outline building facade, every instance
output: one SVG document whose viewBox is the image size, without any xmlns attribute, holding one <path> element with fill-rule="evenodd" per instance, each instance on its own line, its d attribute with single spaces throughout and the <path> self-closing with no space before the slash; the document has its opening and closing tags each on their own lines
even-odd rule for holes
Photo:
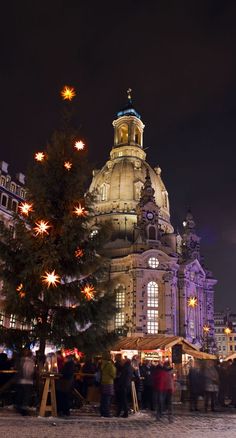
<svg viewBox="0 0 236 438">
<path fill-rule="evenodd" d="M 94 209 L 96 222 L 110 221 L 113 227 L 113 234 L 111 240 L 106 246 L 104 251 L 111 259 L 111 274 L 116 294 L 117 315 L 113 325 L 120 333 L 141 335 L 158 333 L 180 335 L 202 347 L 204 339 L 204 327 L 208 329 L 209 340 L 213 339 L 214 331 L 214 287 L 216 281 L 202 263 L 200 248 L 200 239 L 196 232 L 194 219 L 191 212 L 187 212 L 182 235 L 175 232 L 170 220 L 170 210 L 168 193 L 161 176 L 161 170 L 159 166 L 152 168 L 147 162 L 143 139 L 144 126 L 140 115 L 133 106 L 130 94 L 128 94 L 128 104 L 119 112 L 113 122 L 114 132 L 114 140 L 109 159 L 101 170 L 93 170 L 93 177 L 89 190 L 95 196 Z"/>
<path fill-rule="evenodd" d="M 236 354 L 236 314 L 227 309 L 227 310 L 219 312 L 214 313 L 215 337 L 217 352 L 220 357 L 224 358 L 234 353 Z"/>
<path fill-rule="evenodd" d="M 19 204 L 24 201 L 26 194 L 25 181 L 25 177 L 23 173 L 18 173 L 14 178 L 9 174 L 8 167 L 8 163 L 1 161 L 0 164 L 0 228 L 5 224 L 14 234 L 14 214 L 17 212 Z M 15 315 L 5 315 L 1 307 L 1 299 L 0 302 L 0 326 L 10 327 L 12 328 L 21 327 L 21 323 L 15 319 Z"/>
</svg>

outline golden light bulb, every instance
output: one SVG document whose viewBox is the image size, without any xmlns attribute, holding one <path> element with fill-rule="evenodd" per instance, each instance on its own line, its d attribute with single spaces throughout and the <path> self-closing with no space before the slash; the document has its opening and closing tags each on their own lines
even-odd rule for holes
<svg viewBox="0 0 236 438">
<path fill-rule="evenodd" d="M 64 164 L 64 167 L 69 171 L 72 167 L 72 163 L 68 161 L 67 160 Z"/>
<path fill-rule="evenodd" d="M 78 216 L 85 216 L 89 213 L 85 210 L 85 208 L 81 206 L 81 204 L 78 205 L 78 206 L 74 208 L 74 214 L 76 214 Z"/>
<path fill-rule="evenodd" d="M 197 297 L 189 297 L 188 302 L 188 306 L 193 308 L 197 306 L 198 302 Z"/>
<path fill-rule="evenodd" d="M 76 141 L 74 147 L 75 145 L 75 148 L 79 151 L 84 149 L 85 145 L 83 142 L 84 141 L 78 140 L 80 141 Z"/>
<path fill-rule="evenodd" d="M 29 213 L 33 211 L 33 204 L 30 204 L 26 202 L 25 202 L 21 204 L 20 204 L 18 208 L 19 208 L 21 214 L 25 214 L 27 217 Z"/>
<path fill-rule="evenodd" d="M 83 256 L 84 254 L 83 250 L 79 248 L 78 247 L 75 251 L 75 257 L 79 258 Z"/>
<path fill-rule="evenodd" d="M 86 286 L 81 291 L 81 293 L 85 295 L 86 299 L 90 301 L 90 300 L 94 299 L 94 287 L 92 285 L 88 284 L 86 284 Z"/>
<path fill-rule="evenodd" d="M 33 228 L 33 229 L 35 232 L 36 236 L 45 234 L 49 234 L 47 230 L 51 227 L 50 226 L 48 222 L 41 220 L 37 222 L 36 223 L 36 227 Z"/>
<path fill-rule="evenodd" d="M 35 160 L 39 162 L 42 162 L 45 158 L 45 154 L 42 152 L 37 152 L 35 155 Z"/>
<path fill-rule="evenodd" d="M 42 276 L 42 282 L 46 284 L 48 288 L 51 286 L 55 287 L 56 285 L 57 287 L 57 283 L 60 283 L 60 277 L 56 274 L 54 269 L 51 273 L 47 272 L 46 271 L 44 276 Z"/>
<path fill-rule="evenodd" d="M 70 87 L 65 85 L 63 89 L 61 91 L 61 95 L 63 99 L 63 100 L 67 100 L 71 101 L 76 95 L 75 90 L 73 87 Z"/>
</svg>

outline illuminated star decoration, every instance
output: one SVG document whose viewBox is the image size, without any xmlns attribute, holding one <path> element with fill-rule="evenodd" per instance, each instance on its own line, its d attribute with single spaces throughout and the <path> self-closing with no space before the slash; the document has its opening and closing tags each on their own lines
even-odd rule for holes
<svg viewBox="0 0 236 438">
<path fill-rule="evenodd" d="M 224 333 L 228 335 L 233 331 L 228 327 L 227 326 L 224 330 Z"/>
<path fill-rule="evenodd" d="M 45 234 L 49 234 L 47 230 L 51 227 L 50 226 L 48 222 L 42 220 L 35 223 L 36 227 L 33 228 L 34 232 L 35 230 L 36 236 Z"/>
<path fill-rule="evenodd" d="M 83 250 L 78 247 L 75 251 L 75 257 L 79 258 L 83 256 L 84 254 Z"/>
<path fill-rule="evenodd" d="M 85 295 L 86 299 L 89 301 L 93 299 L 94 299 L 94 287 L 92 285 L 88 284 L 86 284 L 84 288 L 84 289 L 81 290 L 81 293 Z"/>
<path fill-rule="evenodd" d="M 62 95 L 63 100 L 67 100 L 71 101 L 76 95 L 75 90 L 73 87 L 70 87 L 65 85 L 61 92 L 61 97 Z"/>
<path fill-rule="evenodd" d="M 188 302 L 188 306 L 193 308 L 197 306 L 198 302 L 197 297 L 189 297 Z"/>
<path fill-rule="evenodd" d="M 45 154 L 42 152 L 37 152 L 35 155 L 35 160 L 39 162 L 42 162 L 45 158 Z"/>
<path fill-rule="evenodd" d="M 88 212 L 86 211 L 84 207 L 80 206 L 82 205 L 80 203 L 78 206 L 74 208 L 74 214 L 76 214 L 78 216 L 86 216 Z"/>
<path fill-rule="evenodd" d="M 21 283 L 17 286 L 16 291 L 19 292 L 19 296 L 20 298 L 24 298 L 26 294 L 23 290 L 23 284 Z"/>
<path fill-rule="evenodd" d="M 67 160 L 64 164 L 64 167 L 69 171 L 71 169 L 72 165 L 72 163 L 68 161 Z"/>
<path fill-rule="evenodd" d="M 77 142 L 76 140 L 74 147 L 79 151 L 84 149 L 85 145 L 83 142 L 84 141 L 79 140 Z"/>
<path fill-rule="evenodd" d="M 57 283 L 60 283 L 60 277 L 56 274 L 54 269 L 51 273 L 47 272 L 46 271 L 44 276 L 42 276 L 42 282 L 48 285 L 46 286 L 48 287 L 53 286 L 53 287 L 57 286 Z"/>
<path fill-rule="evenodd" d="M 203 331 L 206 333 L 208 333 L 210 331 L 210 327 L 208 325 L 204 325 L 203 327 Z"/>
<path fill-rule="evenodd" d="M 27 217 L 29 213 L 33 211 L 33 204 L 30 204 L 26 202 L 23 203 L 18 207 L 20 211 L 21 214 L 25 214 Z"/>
</svg>

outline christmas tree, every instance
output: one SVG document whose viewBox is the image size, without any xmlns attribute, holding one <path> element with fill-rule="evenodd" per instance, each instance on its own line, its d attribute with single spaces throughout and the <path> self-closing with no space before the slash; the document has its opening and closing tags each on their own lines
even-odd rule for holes
<svg viewBox="0 0 236 438">
<path fill-rule="evenodd" d="M 7 227 L 1 231 L 0 245 L 1 272 L 3 283 L 4 310 L 8 314 L 14 314 L 17 320 L 22 322 L 22 330 L 1 328 L 0 341 L 11 346 L 15 344 L 38 343 L 42 355 L 47 342 L 70 348 L 75 347 L 85 352 L 99 352 L 110 345 L 115 335 L 107 329 L 109 321 L 115 312 L 114 299 L 108 279 L 109 261 L 101 257 L 101 249 L 108 238 L 110 225 L 95 226 L 93 219 L 92 198 L 84 195 L 88 176 L 90 172 L 85 145 L 72 125 L 72 110 L 69 106 L 75 95 L 74 88 L 65 87 L 61 93 L 65 103 L 63 128 L 54 132 L 51 140 L 44 151 L 35 154 L 35 159 L 27 178 L 27 199 L 19 207 L 19 211 L 14 220 L 14 237 Z"/>
</svg>

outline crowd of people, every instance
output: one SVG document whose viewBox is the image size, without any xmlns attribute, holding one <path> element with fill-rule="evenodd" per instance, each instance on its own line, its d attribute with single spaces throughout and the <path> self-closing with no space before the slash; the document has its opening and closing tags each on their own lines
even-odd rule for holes
<svg viewBox="0 0 236 438">
<path fill-rule="evenodd" d="M 56 380 L 56 391 L 58 415 L 69 416 L 72 403 L 72 394 L 74 387 L 80 395 L 82 400 L 86 400 L 91 387 L 95 387 L 100 395 L 100 415 L 104 417 L 117 416 L 128 417 L 132 407 L 132 381 L 135 388 L 140 410 L 151 410 L 156 415 L 156 419 L 160 421 L 165 411 L 170 421 L 172 420 L 172 397 L 175 389 L 180 385 L 181 391 L 181 400 L 183 404 L 188 403 L 190 411 L 197 411 L 201 409 L 214 411 L 229 406 L 236 408 L 236 361 L 217 362 L 212 360 L 196 361 L 189 361 L 187 368 L 181 369 L 179 374 L 171 365 L 169 361 L 155 361 L 145 360 L 141 363 L 138 356 L 134 356 L 131 360 L 118 354 L 113 360 L 109 352 L 105 352 L 102 356 L 94 359 L 89 357 L 81 363 L 73 355 L 63 356 L 60 350 L 54 356 L 55 371 L 59 373 L 60 378 Z M 42 392 L 42 380 L 40 389 L 39 367 L 37 361 L 30 350 L 24 350 L 22 356 L 15 363 L 7 358 L 6 353 L 0 353 L 0 371 L 15 368 L 16 373 L 15 382 L 16 395 L 14 401 L 16 409 L 20 414 L 25 415 L 29 413 L 28 408 L 32 400 L 33 388 L 37 388 L 38 394 L 35 398 L 35 404 L 39 405 Z M 0 373 L 0 393 L 9 375 Z"/>
</svg>

